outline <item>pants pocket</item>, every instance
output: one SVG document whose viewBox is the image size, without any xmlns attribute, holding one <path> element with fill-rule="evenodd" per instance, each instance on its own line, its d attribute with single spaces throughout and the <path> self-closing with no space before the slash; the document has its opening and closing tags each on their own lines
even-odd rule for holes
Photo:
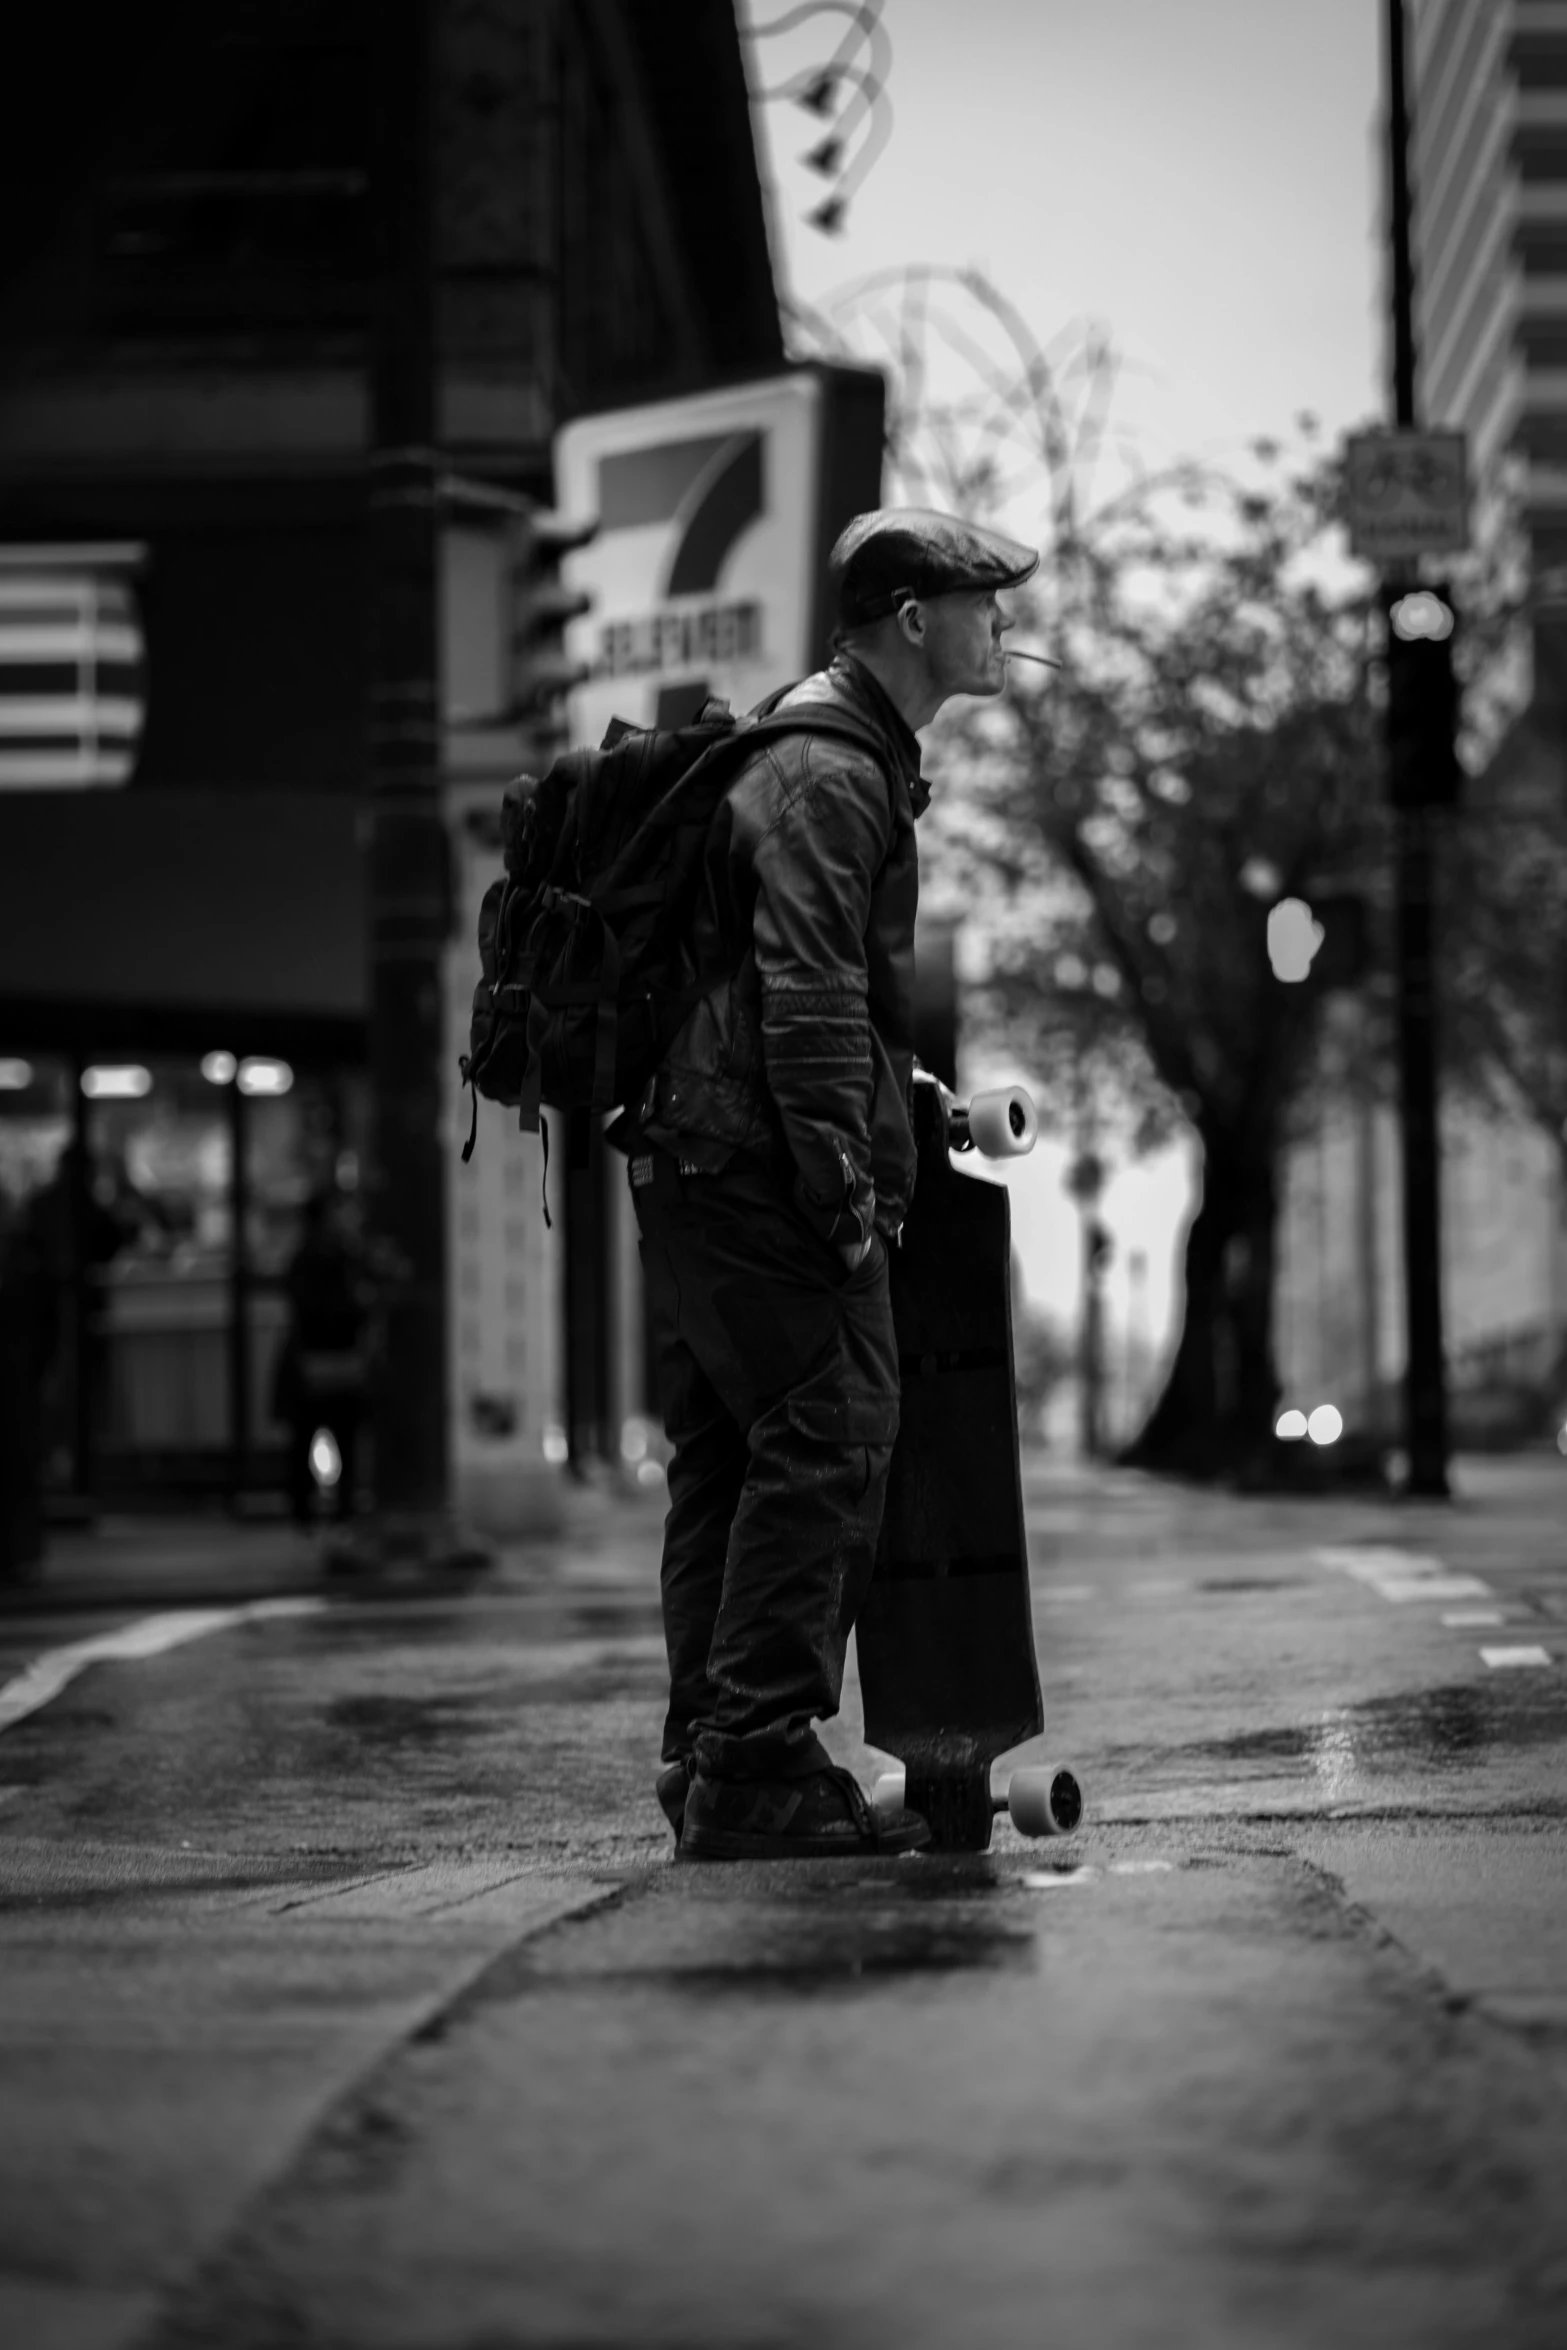
<svg viewBox="0 0 1567 2350">
<path fill-rule="evenodd" d="M 791 1394 L 785 1406 L 790 1425 L 810 1441 L 839 1446 L 860 1445 L 891 1448 L 896 1439 L 900 1418 L 898 1397 L 830 1391 L 815 1381 L 810 1387 Z"/>
</svg>

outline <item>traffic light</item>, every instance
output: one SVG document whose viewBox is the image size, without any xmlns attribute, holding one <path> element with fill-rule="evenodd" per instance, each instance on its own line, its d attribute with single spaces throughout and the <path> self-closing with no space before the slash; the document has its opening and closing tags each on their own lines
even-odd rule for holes
<svg viewBox="0 0 1567 2350">
<path fill-rule="evenodd" d="M 1366 899 L 1355 892 L 1313 898 L 1312 910 L 1324 934 L 1311 974 L 1318 987 L 1325 991 L 1346 990 L 1358 987 L 1366 976 L 1370 955 Z"/>
<path fill-rule="evenodd" d="M 564 702 L 567 694 L 591 675 L 591 666 L 568 655 L 565 644 L 566 625 L 593 609 L 593 596 L 566 586 L 561 578 L 562 559 L 596 537 L 598 521 L 572 521 L 556 513 L 538 509 L 519 519 L 514 567 L 511 716 L 522 734 L 529 763 L 543 767 L 568 744 Z"/>
<path fill-rule="evenodd" d="M 1370 956 L 1366 900 L 1359 893 L 1339 891 L 1329 894 L 1279 899 L 1266 913 L 1266 938 L 1269 961 L 1275 978 L 1283 983 L 1305 985 L 1318 993 L 1357 988 L 1364 981 Z"/>
<path fill-rule="evenodd" d="M 1379 594 L 1386 624 L 1387 701 L 1386 732 L 1390 802 L 1397 809 L 1453 806 L 1458 799 L 1461 773 L 1455 751 L 1461 703 L 1453 659 L 1459 615 L 1446 582 L 1435 587 L 1383 588 Z"/>
</svg>

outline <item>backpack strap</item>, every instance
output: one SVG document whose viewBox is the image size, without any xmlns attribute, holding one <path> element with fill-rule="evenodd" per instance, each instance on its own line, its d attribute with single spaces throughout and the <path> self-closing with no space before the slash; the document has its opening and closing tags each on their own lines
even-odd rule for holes
<svg viewBox="0 0 1567 2350">
<path fill-rule="evenodd" d="M 694 760 L 667 796 L 669 802 L 684 798 L 690 778 L 711 764 L 729 763 L 743 765 L 753 746 L 801 733 L 829 736 L 852 744 L 867 753 L 885 773 L 889 765 L 886 745 L 869 724 L 831 703 L 813 702 L 785 712 L 773 708 L 781 696 L 795 690 L 788 684 L 763 700 L 752 714 L 721 735 Z M 633 901 L 634 892 L 621 893 L 627 905 Z M 614 901 L 607 898 L 600 902 L 609 907 Z"/>
<path fill-rule="evenodd" d="M 688 769 L 680 787 L 699 768 L 715 758 L 727 758 L 738 768 L 743 766 L 754 745 L 804 733 L 822 735 L 849 743 L 869 754 L 891 786 L 887 747 L 869 725 L 834 705 L 816 701 L 785 712 L 774 708 L 781 697 L 795 689 L 787 684 L 758 704 L 755 712 L 724 735 Z M 665 1015 L 683 1015 L 699 1001 L 708 983 L 700 978 L 664 998 Z M 607 911 L 616 904 L 613 897 L 601 901 Z"/>
<path fill-rule="evenodd" d="M 886 745 L 868 724 L 826 702 L 800 704 L 787 711 L 776 710 L 775 704 L 791 687 L 784 687 L 758 707 L 759 713 L 723 740 L 736 748 L 801 733 L 821 735 L 845 741 L 867 752 L 885 773 L 889 765 Z"/>
<path fill-rule="evenodd" d="M 596 916 L 602 937 L 597 975 L 557 991 L 558 1002 L 595 1002 L 597 1009 L 593 1097 L 608 1103 L 614 1086 L 621 965 L 620 948 L 608 916 L 623 914 L 643 904 L 656 904 L 662 896 L 662 884 L 636 885 L 607 893 L 601 898 L 577 898 L 574 893 L 547 886 L 542 899 L 544 906 L 570 904 L 576 914 Z M 803 733 L 821 735 L 849 743 L 869 755 L 886 777 L 888 770 L 887 748 L 870 726 L 834 706 L 818 703 L 782 713 L 772 706 L 793 687 L 785 686 L 759 706 L 759 713 L 722 735 L 694 761 L 669 796 L 672 800 L 698 768 L 717 758 L 742 764 L 756 744 Z M 536 1051 L 532 1053 L 523 1077 L 519 1109 L 519 1130 L 542 1133 L 546 1187 L 549 1147 L 548 1127 L 542 1113 L 542 1068 Z M 680 991 L 676 1003 L 694 1002 L 702 991 L 700 986 Z M 472 1132 L 462 1155 L 466 1162 L 473 1148 Z M 546 1189 L 544 1203 L 545 1223 L 550 1223 Z M 473 1123 L 477 1121 L 477 1091 L 475 1087 Z"/>
</svg>

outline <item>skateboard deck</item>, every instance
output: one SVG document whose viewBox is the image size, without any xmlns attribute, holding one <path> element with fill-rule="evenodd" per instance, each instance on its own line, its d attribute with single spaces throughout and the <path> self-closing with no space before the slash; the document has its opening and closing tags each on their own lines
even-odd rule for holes
<svg viewBox="0 0 1567 2350">
<path fill-rule="evenodd" d="M 900 1246 L 889 1251 L 891 1295 L 902 1382 L 901 1416 L 874 1575 L 855 1629 L 868 1740 L 905 1764 L 907 1803 L 929 1821 L 935 1850 L 986 1850 L 991 1838 L 990 1764 L 997 1756 L 1041 1731 L 1043 1717 L 1032 1625 L 1021 1481 L 1011 1314 L 1010 1203 L 1004 1186 L 972 1179 L 951 1166 L 948 1104 L 934 1081 L 916 1079 L 914 1090 L 918 1182 Z"/>
</svg>

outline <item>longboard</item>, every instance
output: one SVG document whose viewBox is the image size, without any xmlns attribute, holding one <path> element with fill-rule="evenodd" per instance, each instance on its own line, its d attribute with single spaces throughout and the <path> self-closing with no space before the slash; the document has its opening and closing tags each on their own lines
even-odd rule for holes
<svg viewBox="0 0 1567 2350">
<path fill-rule="evenodd" d="M 905 1801 L 930 1822 L 933 1850 L 987 1850 L 992 1836 L 991 1762 L 1040 1731 L 1044 1723 L 1030 1605 L 1012 1338 L 1010 1208 L 1007 1190 L 956 1171 L 949 1151 L 971 1138 L 969 1116 L 921 1072 L 913 1086 L 918 1180 L 899 1246 L 890 1251 L 891 1299 L 900 1360 L 902 1407 L 874 1576 L 855 1627 L 867 1741 L 901 1759 Z M 1015 1149 L 1028 1149 L 1033 1139 L 1031 1107 L 1022 1095 L 1010 1097 Z M 1075 1784 L 1063 1773 L 1061 1828 L 1076 1825 Z M 986 1097 L 987 1123 L 994 1131 L 996 1097 Z"/>
</svg>

